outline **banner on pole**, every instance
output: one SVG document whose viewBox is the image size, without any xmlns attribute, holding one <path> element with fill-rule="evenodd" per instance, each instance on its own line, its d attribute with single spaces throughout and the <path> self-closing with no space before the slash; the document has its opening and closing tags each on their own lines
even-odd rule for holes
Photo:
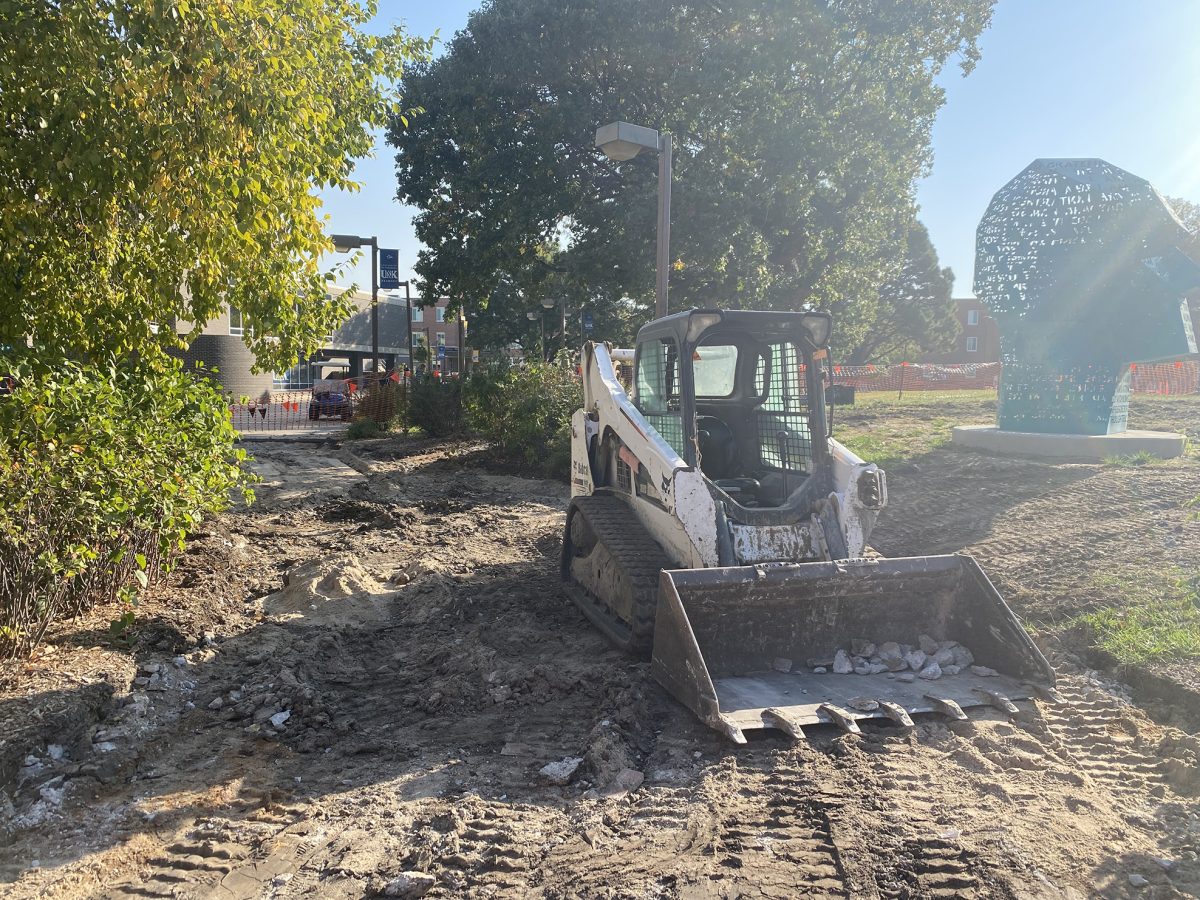
<svg viewBox="0 0 1200 900">
<path fill-rule="evenodd" d="M 400 285 L 399 274 L 399 256 L 398 249 L 381 249 L 379 250 L 380 262 L 380 288 L 385 290 L 398 289 Z"/>
</svg>

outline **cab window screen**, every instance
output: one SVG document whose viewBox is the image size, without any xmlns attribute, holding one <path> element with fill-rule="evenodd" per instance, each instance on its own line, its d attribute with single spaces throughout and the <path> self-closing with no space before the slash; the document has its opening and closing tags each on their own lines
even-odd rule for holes
<svg viewBox="0 0 1200 900">
<path fill-rule="evenodd" d="M 729 344 L 701 346 L 693 353 L 693 369 L 696 397 L 723 398 L 731 396 L 734 392 L 738 359 L 738 346 Z"/>
<path fill-rule="evenodd" d="M 684 444 L 679 394 L 679 364 L 677 347 L 674 341 L 669 338 L 642 343 L 638 349 L 635 382 L 635 404 L 648 422 L 678 454 L 683 455 Z"/>
</svg>

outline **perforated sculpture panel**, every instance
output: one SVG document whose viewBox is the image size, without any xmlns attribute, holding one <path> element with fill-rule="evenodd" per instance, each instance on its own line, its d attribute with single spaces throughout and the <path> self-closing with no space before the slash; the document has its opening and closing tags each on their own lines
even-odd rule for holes
<svg viewBox="0 0 1200 900">
<path fill-rule="evenodd" d="M 1130 363 L 1167 360 L 1197 352 L 1185 296 L 1200 288 L 1200 265 L 1181 251 L 1189 235 L 1150 183 L 1099 159 L 1038 159 L 995 194 L 977 230 L 975 290 L 1000 325 L 1002 364 L 997 425 L 1007 431 L 1103 435 L 1126 430 Z"/>
</svg>

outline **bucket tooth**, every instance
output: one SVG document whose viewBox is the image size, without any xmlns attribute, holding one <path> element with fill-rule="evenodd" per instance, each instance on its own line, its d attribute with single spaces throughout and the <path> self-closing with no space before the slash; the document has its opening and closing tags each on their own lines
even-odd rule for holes
<svg viewBox="0 0 1200 900">
<path fill-rule="evenodd" d="M 821 703 L 817 711 L 826 715 L 840 728 L 850 734 L 862 734 L 854 716 L 851 712 L 831 703 Z"/>
<path fill-rule="evenodd" d="M 914 728 L 914 723 L 908 712 L 901 706 L 894 702 L 882 699 L 878 701 L 880 709 L 885 716 L 898 725 L 905 728 Z"/>
<path fill-rule="evenodd" d="M 794 718 L 778 708 L 773 707 L 765 710 L 761 715 L 765 726 L 777 729 L 787 734 L 796 741 L 802 741 L 806 740 L 801 724 Z"/>
<path fill-rule="evenodd" d="M 741 728 L 722 716 L 714 726 L 718 730 L 726 734 L 733 743 L 741 745 L 748 742 Z"/>
<path fill-rule="evenodd" d="M 926 694 L 925 699 L 929 701 L 937 711 L 949 718 L 960 721 L 964 721 L 969 718 L 957 702 L 949 698 Z"/>
<path fill-rule="evenodd" d="M 1062 704 L 1066 703 L 1065 698 L 1054 688 L 1044 684 L 1034 682 L 1023 685 L 1040 699 L 1049 703 Z"/>
<path fill-rule="evenodd" d="M 1018 715 L 1020 711 L 1012 701 L 1012 700 L 1002 694 L 990 689 L 975 686 L 974 691 L 986 699 L 989 705 L 1001 711 L 1011 715 Z"/>
</svg>

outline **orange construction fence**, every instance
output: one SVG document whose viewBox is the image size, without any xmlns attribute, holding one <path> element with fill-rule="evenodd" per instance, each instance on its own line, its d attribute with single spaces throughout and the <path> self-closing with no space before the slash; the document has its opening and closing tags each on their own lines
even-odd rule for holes
<svg viewBox="0 0 1200 900">
<path fill-rule="evenodd" d="M 887 366 L 862 366 L 832 365 L 831 384 L 852 387 L 861 392 L 880 391 L 896 391 L 997 390 L 1002 366 L 999 362 L 974 364 L 948 365 L 906 363 Z M 1200 360 L 1186 360 L 1163 363 L 1131 365 L 1131 391 L 1142 394 L 1180 395 L 1200 393 Z"/>
</svg>

